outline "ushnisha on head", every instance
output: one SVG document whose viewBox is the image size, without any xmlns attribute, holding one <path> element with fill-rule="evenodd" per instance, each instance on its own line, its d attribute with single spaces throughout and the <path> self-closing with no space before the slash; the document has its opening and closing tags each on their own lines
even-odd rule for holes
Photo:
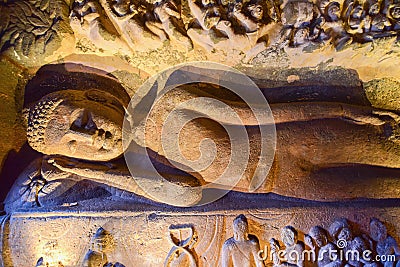
<svg viewBox="0 0 400 267">
<path fill-rule="evenodd" d="M 115 242 L 113 236 L 107 231 L 101 227 L 96 231 L 96 232 L 93 237 L 93 246 L 94 250 L 105 253 L 113 251 L 115 247 Z"/>
<path fill-rule="evenodd" d="M 95 89 L 82 91 L 83 90 L 65 90 L 51 93 L 43 97 L 37 102 L 30 106 L 27 111 L 27 137 L 29 145 L 36 150 L 47 155 L 60 155 L 87 160 L 106 161 L 113 159 L 119 156 L 123 153 L 122 144 L 122 128 L 124 116 L 124 106 L 117 98 L 106 92 Z"/>
</svg>

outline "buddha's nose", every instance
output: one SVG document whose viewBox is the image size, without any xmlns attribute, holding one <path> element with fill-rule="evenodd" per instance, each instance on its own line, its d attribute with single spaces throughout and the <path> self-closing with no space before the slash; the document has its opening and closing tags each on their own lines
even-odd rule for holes
<svg viewBox="0 0 400 267">
<path fill-rule="evenodd" d="M 77 133 L 93 136 L 91 135 L 95 134 L 98 128 L 93 119 L 92 113 L 86 110 L 83 110 L 80 115 L 72 124 L 70 128 L 71 131 Z"/>
</svg>

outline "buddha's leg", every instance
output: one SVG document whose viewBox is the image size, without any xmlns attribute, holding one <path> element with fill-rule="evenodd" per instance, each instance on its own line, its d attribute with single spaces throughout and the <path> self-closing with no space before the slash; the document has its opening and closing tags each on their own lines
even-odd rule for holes
<svg viewBox="0 0 400 267">
<path fill-rule="evenodd" d="M 305 122 L 277 124 L 277 145 L 275 165 L 275 172 L 268 177 L 273 181 L 274 185 L 272 191 L 279 194 L 309 199 L 330 200 L 359 197 L 374 198 L 385 198 L 398 197 L 400 193 L 399 189 L 400 165 L 400 146 L 391 140 L 392 126 L 385 124 L 380 126 L 355 124 L 345 120 L 335 119 L 317 120 Z"/>
</svg>

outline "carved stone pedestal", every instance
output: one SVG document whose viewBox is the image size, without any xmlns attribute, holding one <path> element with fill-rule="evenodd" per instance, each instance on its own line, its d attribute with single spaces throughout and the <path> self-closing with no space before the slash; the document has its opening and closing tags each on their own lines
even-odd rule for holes
<svg viewBox="0 0 400 267">
<path fill-rule="evenodd" d="M 369 202 L 350 203 L 345 207 L 334 207 L 328 204 L 322 205 L 318 203 L 304 203 L 302 208 L 287 208 L 290 202 L 271 199 L 264 199 L 275 207 L 279 202 L 281 207 L 254 209 L 239 208 L 235 210 L 219 210 L 217 204 L 193 209 L 159 208 L 137 203 L 129 208 L 127 204 L 109 203 L 115 210 L 94 211 L 89 207 L 84 208 L 80 205 L 67 207 L 56 210 L 28 210 L 16 212 L 4 218 L 2 224 L 3 258 L 5 266 L 11 262 L 15 266 L 98 266 L 90 264 L 90 256 L 99 252 L 110 263 L 127 266 L 223 266 L 223 260 L 235 258 L 235 247 L 242 251 L 247 251 L 244 245 L 235 239 L 237 235 L 233 221 L 242 213 L 248 224 L 248 241 L 253 246 L 265 265 L 273 263 L 271 239 L 275 239 L 280 245 L 281 250 L 286 249 L 282 234 L 284 226 L 290 226 L 297 235 L 297 244 L 303 244 L 304 250 L 312 250 L 306 236 L 312 227 L 320 226 L 326 230 L 330 241 L 335 245 L 340 231 L 347 226 L 351 231 L 353 241 L 360 237 L 367 243 L 373 243 L 370 222 L 375 217 L 385 224 L 390 235 L 397 238 L 400 230 L 398 223 L 400 212 L 399 207 L 369 207 Z M 244 258 L 245 262 L 256 262 L 251 253 Z M 312 266 L 316 264 L 305 259 L 305 266 Z M 231 199 L 229 195 L 218 202 L 220 204 Z M 238 226 L 241 222 L 235 222 Z"/>
</svg>

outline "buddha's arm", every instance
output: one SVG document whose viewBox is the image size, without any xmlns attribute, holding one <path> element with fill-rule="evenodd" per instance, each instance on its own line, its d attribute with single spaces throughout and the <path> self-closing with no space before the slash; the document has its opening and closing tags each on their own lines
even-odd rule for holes
<svg viewBox="0 0 400 267">
<path fill-rule="evenodd" d="M 87 179 L 104 184 L 114 187 L 122 189 L 144 196 L 145 194 L 137 184 L 130 174 L 128 169 L 124 168 L 112 168 L 111 166 L 107 166 L 107 164 L 97 163 L 85 163 L 68 159 L 60 158 L 52 158 L 48 161 L 59 170 L 63 172 L 76 175 L 75 178 Z"/>
<path fill-rule="evenodd" d="M 331 102 L 304 102 L 271 104 L 270 107 L 272 111 L 273 120 L 265 106 L 254 106 L 253 110 L 243 103 L 237 102 L 227 102 L 226 103 L 240 118 L 244 125 L 262 125 L 274 123 L 285 123 L 323 119 L 341 118 L 346 119 L 356 124 L 369 124 L 379 126 L 387 122 L 384 117 L 390 118 L 396 122 L 400 122 L 400 116 L 393 112 L 382 110 L 374 109 L 370 107 Z M 238 119 L 234 116 L 229 116 L 230 110 L 225 106 L 217 104 L 212 101 L 206 99 L 204 105 L 187 104 L 186 109 L 198 113 L 207 115 L 221 123 L 230 124 L 238 124 Z M 255 113 L 260 114 L 258 117 L 254 116 Z"/>
<path fill-rule="evenodd" d="M 161 173 L 159 174 L 175 186 L 167 188 L 173 188 L 174 192 L 165 192 L 166 195 L 159 195 L 158 190 L 163 183 L 156 179 L 154 172 L 146 170 L 140 170 L 140 175 L 133 177 L 126 166 L 111 167 L 106 164 L 97 163 L 84 163 L 76 161 L 72 163 L 69 159 L 59 158 L 51 158 L 51 163 L 61 171 L 74 174 L 79 178 L 86 179 L 109 186 L 127 191 L 157 201 L 163 201 L 166 197 L 170 197 L 169 203 L 180 206 L 185 206 L 192 205 L 200 200 L 202 196 L 200 185 L 196 179 L 189 175 L 165 174 Z"/>
<path fill-rule="evenodd" d="M 383 110 L 375 109 L 369 106 L 363 106 L 334 102 L 302 102 L 280 103 L 269 104 L 272 111 L 273 119 L 270 111 L 267 106 L 260 101 L 261 105 L 251 104 L 251 106 L 240 100 L 236 101 L 225 100 L 222 96 L 218 96 L 219 93 L 225 91 L 217 89 L 197 89 L 188 87 L 183 90 L 178 90 L 168 93 L 168 104 L 162 100 L 157 103 L 155 112 L 150 117 L 157 123 L 162 123 L 173 110 L 179 109 L 184 113 L 188 113 L 192 112 L 203 115 L 223 124 L 239 125 L 265 125 L 273 123 L 285 123 L 323 119 L 341 118 L 357 124 L 383 125 L 386 121 L 384 117 L 389 118 L 393 121 L 400 121 L 400 116 L 392 112 Z M 257 117 L 253 114 L 260 114 Z M 176 100 L 171 102 L 172 99 Z"/>
<path fill-rule="evenodd" d="M 295 103 L 287 103 L 271 104 L 271 108 L 276 123 L 286 123 L 300 121 L 307 121 L 319 119 L 341 118 L 349 120 L 356 124 L 362 124 L 381 125 L 387 122 L 379 117 L 385 116 L 390 117 L 397 122 L 400 117 L 396 114 L 392 112 L 378 110 L 370 107 L 331 102 L 297 102 Z"/>
</svg>

